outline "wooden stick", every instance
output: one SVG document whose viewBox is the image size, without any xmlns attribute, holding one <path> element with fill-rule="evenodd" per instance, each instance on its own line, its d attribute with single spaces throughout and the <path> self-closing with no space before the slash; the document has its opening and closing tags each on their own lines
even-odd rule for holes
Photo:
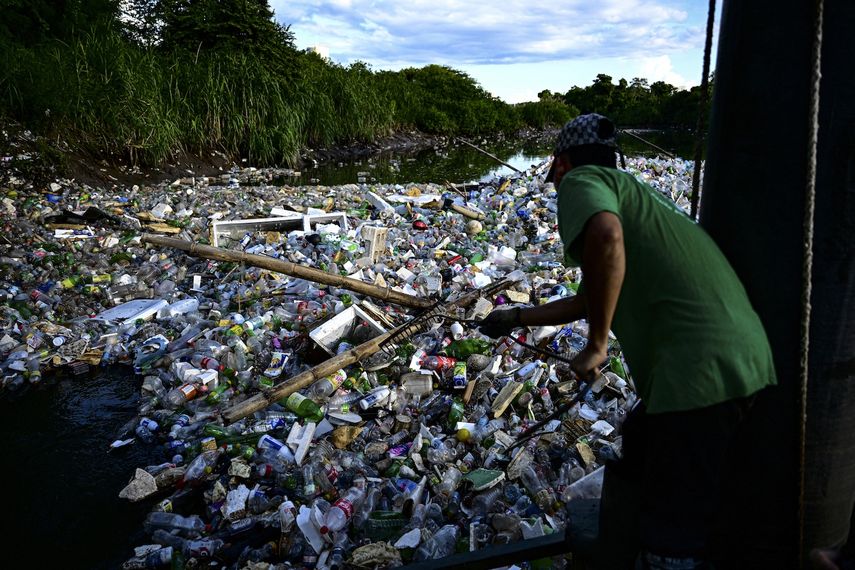
<svg viewBox="0 0 855 570">
<path fill-rule="evenodd" d="M 468 218 L 481 221 L 482 221 L 486 218 L 484 214 L 462 206 L 453 203 L 449 205 L 449 209 L 450 209 Z"/>
<path fill-rule="evenodd" d="M 462 190 L 458 189 L 456 185 L 447 180 L 446 180 L 445 184 L 447 188 L 455 192 L 465 199 L 467 198 L 467 197 L 466 193 Z M 465 184 L 464 186 L 464 191 L 465 189 Z"/>
<path fill-rule="evenodd" d="M 221 261 L 240 263 L 321 283 L 338 287 L 381 300 L 407 307 L 420 309 L 432 306 L 433 301 L 375 285 L 312 268 L 299 265 L 286 261 L 269 257 L 198 244 L 190 241 L 143 233 L 142 242 L 183 250 L 192 256 Z"/>
<path fill-rule="evenodd" d="M 494 155 L 482 149 L 477 146 L 462 139 L 457 137 L 457 141 L 458 140 L 491 158 L 503 165 L 518 173 L 522 173 L 523 172 L 510 164 L 500 159 Z"/>
</svg>

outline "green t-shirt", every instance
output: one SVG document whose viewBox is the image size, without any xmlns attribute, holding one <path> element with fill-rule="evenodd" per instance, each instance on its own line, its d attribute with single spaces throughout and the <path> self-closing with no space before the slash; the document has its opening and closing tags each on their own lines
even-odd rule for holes
<svg viewBox="0 0 855 570">
<path fill-rule="evenodd" d="M 771 351 L 764 329 L 733 269 L 709 235 L 673 203 L 629 174 L 610 168 L 583 166 L 572 169 L 562 180 L 558 194 L 558 220 L 567 266 L 580 266 L 582 233 L 590 217 L 605 210 L 619 216 L 623 228 L 626 270 L 612 325 L 612 329 L 620 342 L 639 391 L 650 413 L 690 410 L 749 395 L 776 381 Z"/>
</svg>

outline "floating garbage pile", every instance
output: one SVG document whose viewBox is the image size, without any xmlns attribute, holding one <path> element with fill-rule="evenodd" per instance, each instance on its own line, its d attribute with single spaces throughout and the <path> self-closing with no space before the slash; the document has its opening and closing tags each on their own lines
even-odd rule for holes
<svg viewBox="0 0 855 570">
<path fill-rule="evenodd" d="M 643 182 L 649 185 L 671 200 L 686 212 L 690 211 L 691 203 L 692 179 L 694 171 L 694 162 L 678 158 L 672 159 L 660 158 L 626 157 L 626 170 Z"/>
<path fill-rule="evenodd" d="M 84 375 L 94 366 L 125 364 L 143 378 L 139 413 L 109 447 L 117 454 L 127 445 L 151 445 L 163 462 L 139 468 L 119 496 L 153 506 L 143 525 L 150 539 L 123 567 L 146 568 L 192 563 L 243 568 L 262 563 L 286 567 L 391 567 L 559 532 L 567 526 L 567 504 L 575 497 L 597 496 L 604 461 L 620 455 L 619 425 L 636 398 L 616 341 L 602 375 L 589 386 L 579 386 L 566 361 L 585 345 L 586 323 L 515 330 L 511 336 L 540 351 L 506 337 L 497 341 L 481 335 L 474 324 L 496 307 L 514 303 L 537 304 L 574 294 L 580 275 L 564 268 L 555 220 L 556 190 L 535 173 L 463 188 L 430 184 L 285 187 L 268 185 L 284 171 L 237 169 L 218 178 L 189 178 L 153 187 L 108 191 L 62 180 L 37 190 L 7 172 L 3 188 L 0 291 L 3 326 L 0 351 L 3 390 L 16 390 L 57 369 Z M 637 175 L 669 176 L 658 189 L 670 196 L 690 183 L 690 169 L 681 162 L 640 159 L 629 163 Z M 258 266 L 259 256 L 287 269 L 294 264 L 317 273 L 291 275 Z"/>
</svg>

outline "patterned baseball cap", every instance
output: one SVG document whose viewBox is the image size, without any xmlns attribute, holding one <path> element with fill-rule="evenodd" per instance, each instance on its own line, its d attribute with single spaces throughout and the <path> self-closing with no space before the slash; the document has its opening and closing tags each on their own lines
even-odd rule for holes
<svg viewBox="0 0 855 570">
<path fill-rule="evenodd" d="M 567 150 L 572 147 L 593 144 L 598 144 L 617 148 L 615 127 L 611 120 L 600 114 L 592 113 L 578 116 L 565 124 L 559 133 L 553 153 L 553 157 Z M 545 180 L 550 181 L 553 177 L 555 165 L 554 159 Z"/>
</svg>

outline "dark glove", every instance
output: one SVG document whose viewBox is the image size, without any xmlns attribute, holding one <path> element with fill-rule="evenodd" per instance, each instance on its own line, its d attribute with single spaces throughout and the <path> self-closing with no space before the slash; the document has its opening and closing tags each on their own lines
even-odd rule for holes
<svg viewBox="0 0 855 570">
<path fill-rule="evenodd" d="M 520 317 L 520 307 L 513 307 L 515 308 L 504 310 L 494 310 L 483 319 L 479 325 L 479 330 L 484 334 L 493 338 L 497 338 L 508 335 L 513 329 L 521 326 Z"/>
</svg>

